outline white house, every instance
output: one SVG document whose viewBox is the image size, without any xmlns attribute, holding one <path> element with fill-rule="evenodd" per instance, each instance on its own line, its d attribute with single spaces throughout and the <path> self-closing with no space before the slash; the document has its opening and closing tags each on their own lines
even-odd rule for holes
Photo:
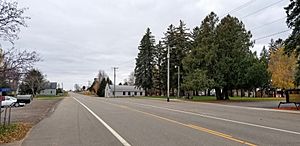
<svg viewBox="0 0 300 146">
<path fill-rule="evenodd" d="M 41 90 L 40 95 L 55 96 L 57 94 L 56 91 L 57 87 L 57 83 L 55 82 L 51 82 L 47 84 L 46 84 L 44 88 L 44 90 Z"/>
<path fill-rule="evenodd" d="M 138 88 L 134 86 L 120 85 L 115 85 L 116 89 L 115 92 L 116 92 L 115 96 L 118 97 L 122 97 L 139 96 L 145 96 L 145 90 L 141 89 L 143 88 Z M 114 89 L 114 85 L 108 85 L 107 83 L 105 90 L 105 97 L 114 97 L 114 93 L 113 95 Z"/>
</svg>

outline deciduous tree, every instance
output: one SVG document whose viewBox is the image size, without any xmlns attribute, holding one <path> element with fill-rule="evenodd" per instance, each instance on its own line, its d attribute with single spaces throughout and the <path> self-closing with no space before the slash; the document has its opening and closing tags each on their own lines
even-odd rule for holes
<svg viewBox="0 0 300 146">
<path fill-rule="evenodd" d="M 284 49 L 282 48 L 280 48 L 276 51 L 271 53 L 270 57 L 270 61 L 268 69 L 272 76 L 272 85 L 275 87 L 283 89 L 283 88 L 287 89 L 290 88 L 294 88 L 295 86 L 294 82 L 296 70 L 296 62 L 297 62 L 295 54 L 290 54 L 290 56 L 284 54 Z"/>
<path fill-rule="evenodd" d="M 33 69 L 26 73 L 26 74 L 24 78 L 22 83 L 26 86 L 24 87 L 29 87 L 30 90 L 33 95 L 34 96 L 42 90 L 45 85 L 46 81 L 47 82 L 45 78 L 45 75 L 41 74 L 43 73 L 37 69 Z"/>
</svg>

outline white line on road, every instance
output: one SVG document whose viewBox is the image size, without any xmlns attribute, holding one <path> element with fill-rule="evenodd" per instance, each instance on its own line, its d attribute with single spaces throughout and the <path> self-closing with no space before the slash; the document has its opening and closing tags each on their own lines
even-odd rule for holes
<svg viewBox="0 0 300 146">
<path fill-rule="evenodd" d="M 77 99 L 74 97 L 72 98 L 74 99 L 86 109 L 99 121 L 115 136 L 124 146 L 132 146 L 122 137 L 113 129 L 104 121 L 90 109 L 85 105 Z"/>
<path fill-rule="evenodd" d="M 287 130 L 276 128 L 266 126 L 250 123 L 244 122 L 233 120 L 223 118 L 212 116 L 207 115 L 198 113 L 191 112 L 180 110 L 169 108 L 157 106 L 146 104 L 139 103 L 127 102 L 123 102 L 126 103 L 130 103 L 138 105 L 146 106 L 161 109 L 163 109 L 180 113 L 188 114 L 193 115 L 195 115 L 206 118 L 214 119 L 228 122 L 240 124 L 250 126 L 262 128 L 271 130 L 283 132 L 293 134 L 300 135 L 300 132 L 293 131 Z"/>
</svg>

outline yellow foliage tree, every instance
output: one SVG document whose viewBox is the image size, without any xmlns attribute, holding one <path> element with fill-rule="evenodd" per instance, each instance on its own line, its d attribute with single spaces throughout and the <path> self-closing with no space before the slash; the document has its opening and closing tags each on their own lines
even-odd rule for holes
<svg viewBox="0 0 300 146">
<path fill-rule="evenodd" d="M 268 71 L 271 73 L 272 77 L 272 85 L 275 87 L 283 89 L 284 88 L 286 89 L 293 88 L 295 87 L 294 82 L 294 77 L 296 70 L 296 65 L 297 59 L 295 55 L 296 54 L 293 54 L 289 56 L 284 54 L 284 48 L 280 48 L 275 51 L 271 52 L 270 57 L 270 59 L 268 67 Z"/>
</svg>

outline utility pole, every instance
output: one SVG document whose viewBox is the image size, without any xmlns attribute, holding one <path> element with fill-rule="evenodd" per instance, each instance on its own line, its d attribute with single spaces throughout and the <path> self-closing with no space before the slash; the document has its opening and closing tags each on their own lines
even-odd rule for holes
<svg viewBox="0 0 300 146">
<path fill-rule="evenodd" d="M 114 73 L 114 89 L 113 94 L 115 99 L 116 84 L 116 69 L 117 71 L 118 67 L 113 67 Z"/>
<path fill-rule="evenodd" d="M 170 71 L 170 49 L 168 45 L 168 47 L 167 50 L 168 48 L 167 53 L 167 101 L 168 103 L 170 99 L 169 98 L 169 85 Z"/>
<path fill-rule="evenodd" d="M 178 69 L 178 84 L 177 93 L 178 99 L 180 96 L 180 66 L 176 66 L 174 67 Z"/>
</svg>

